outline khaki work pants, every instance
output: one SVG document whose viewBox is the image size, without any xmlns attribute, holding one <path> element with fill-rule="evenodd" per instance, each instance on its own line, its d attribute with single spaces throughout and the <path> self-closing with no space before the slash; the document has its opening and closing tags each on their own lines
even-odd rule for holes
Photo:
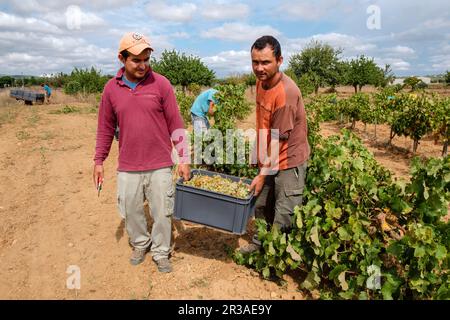
<svg viewBox="0 0 450 320">
<path fill-rule="evenodd" d="M 169 256 L 171 245 L 171 219 L 174 208 L 174 188 L 171 167 L 147 171 L 135 172 L 117 172 L 118 190 L 117 195 L 119 212 L 124 219 L 127 232 L 132 246 L 139 249 L 146 249 L 151 245 L 150 251 L 155 261 Z M 154 221 L 151 232 L 148 231 L 147 222 L 144 211 L 144 200 L 148 200 L 151 215 Z"/>
</svg>

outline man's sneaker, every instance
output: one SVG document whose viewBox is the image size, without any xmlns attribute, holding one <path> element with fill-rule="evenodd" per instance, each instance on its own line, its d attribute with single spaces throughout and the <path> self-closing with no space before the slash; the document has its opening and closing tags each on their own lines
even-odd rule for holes
<svg viewBox="0 0 450 320">
<path fill-rule="evenodd" d="M 259 235 L 255 234 L 254 235 L 252 238 L 252 243 L 248 244 L 244 246 L 239 249 L 239 252 L 243 254 L 249 254 L 258 250 L 260 250 L 261 246 L 261 242 L 258 238 L 258 236 Z"/>
<path fill-rule="evenodd" d="M 261 247 L 262 246 L 252 243 L 251 243 L 244 246 L 239 249 L 239 252 L 243 254 L 249 254 L 253 252 L 258 251 Z"/>
<path fill-rule="evenodd" d="M 143 249 L 133 248 L 132 254 L 130 259 L 130 263 L 133 265 L 137 265 L 141 263 L 145 260 L 145 256 L 147 252 L 147 249 Z"/>
<path fill-rule="evenodd" d="M 155 261 L 156 265 L 157 263 L 158 270 L 159 272 L 168 273 L 172 272 L 172 267 L 171 263 L 168 258 L 162 258 L 160 259 Z"/>
</svg>

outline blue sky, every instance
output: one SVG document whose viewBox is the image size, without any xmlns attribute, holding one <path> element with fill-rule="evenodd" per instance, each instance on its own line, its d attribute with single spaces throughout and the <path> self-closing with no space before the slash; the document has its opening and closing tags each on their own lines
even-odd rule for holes
<svg viewBox="0 0 450 320">
<path fill-rule="evenodd" d="M 183 1 L 105 0 L 72 0 L 68 1 L 48 0 L 0 0 L 0 74 L 27 74 L 38 75 L 72 71 L 73 67 L 98 67 L 105 73 L 114 73 L 121 66 L 116 57 L 119 39 L 126 31 L 137 31 L 149 36 L 155 49 L 154 53 L 157 58 L 164 49 L 173 49 L 197 56 L 220 76 L 250 72 L 250 61 L 249 48 L 256 38 L 265 34 L 272 34 L 280 40 L 286 68 L 291 55 L 299 52 L 312 40 L 322 41 L 343 49 L 342 58 L 349 59 L 362 54 L 372 57 L 381 67 L 389 63 L 397 76 L 437 74 L 450 70 L 450 4 L 449 0 L 409 1 L 366 0 L 280 1 L 253 0 L 247 1 L 192 0 Z"/>
</svg>

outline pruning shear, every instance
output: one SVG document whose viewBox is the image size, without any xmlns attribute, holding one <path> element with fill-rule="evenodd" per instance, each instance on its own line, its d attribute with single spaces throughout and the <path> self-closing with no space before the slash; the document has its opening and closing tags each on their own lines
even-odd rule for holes
<svg viewBox="0 0 450 320">
<path fill-rule="evenodd" d="M 98 194 L 98 198 L 100 196 L 100 192 L 102 188 L 103 179 L 100 177 L 99 177 L 97 185 Z"/>
</svg>

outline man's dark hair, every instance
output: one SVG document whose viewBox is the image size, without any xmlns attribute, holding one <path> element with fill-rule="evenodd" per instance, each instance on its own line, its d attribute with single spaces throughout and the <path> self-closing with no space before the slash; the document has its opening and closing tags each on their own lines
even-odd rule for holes
<svg viewBox="0 0 450 320">
<path fill-rule="evenodd" d="M 278 59 L 281 57 L 281 48 L 280 44 L 277 39 L 272 36 L 268 35 L 259 38 L 255 41 L 251 48 L 251 50 L 255 49 L 258 50 L 262 50 L 268 46 L 272 48 L 275 58 Z"/>
<path fill-rule="evenodd" d="M 127 58 L 128 58 L 130 54 L 126 49 L 120 52 L 120 53 L 125 60 L 127 60 Z"/>
<path fill-rule="evenodd" d="M 130 52 L 129 51 L 125 49 L 126 50 L 121 51 L 120 53 L 123 57 L 126 61 L 129 56 L 130 56 Z"/>
</svg>

